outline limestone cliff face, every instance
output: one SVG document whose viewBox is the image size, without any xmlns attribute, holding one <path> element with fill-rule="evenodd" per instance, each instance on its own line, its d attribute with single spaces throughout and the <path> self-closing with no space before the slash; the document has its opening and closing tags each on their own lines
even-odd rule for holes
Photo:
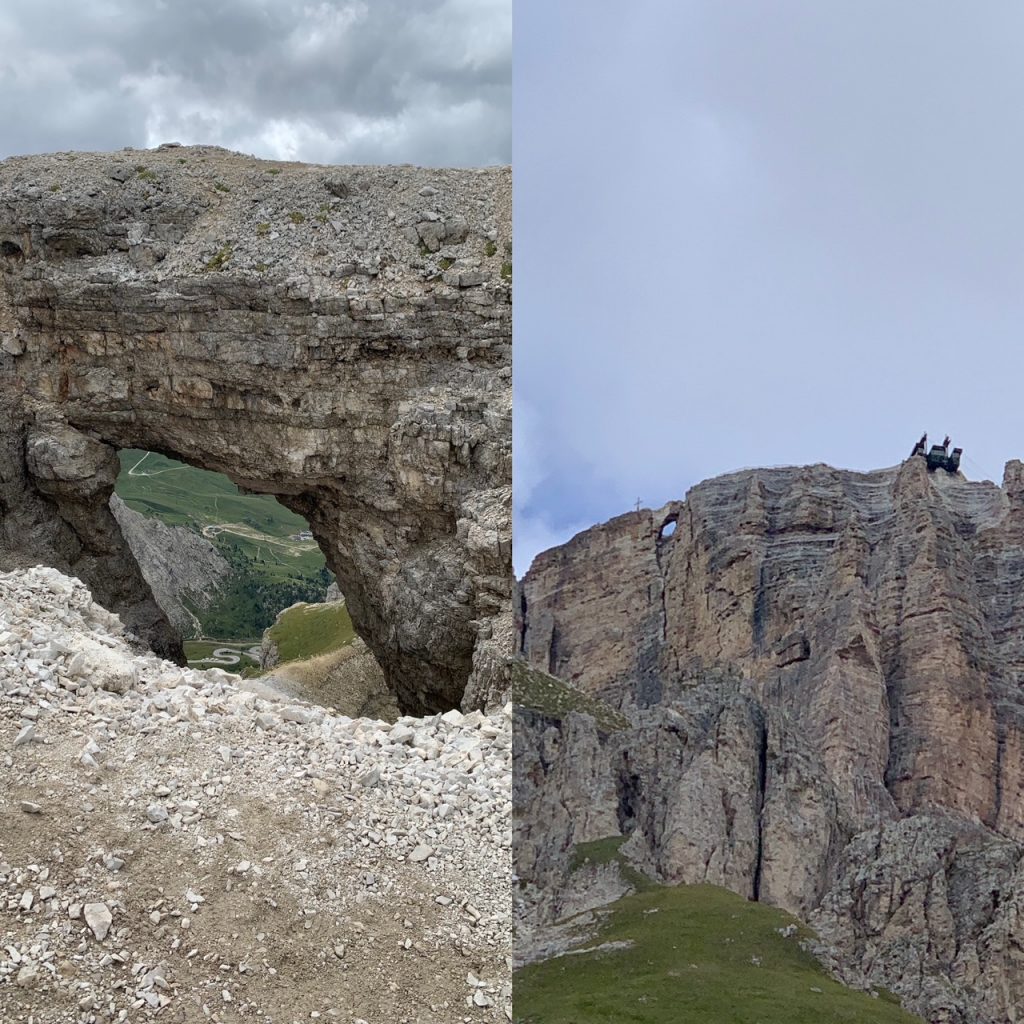
<svg viewBox="0 0 1024 1024">
<path fill-rule="evenodd" d="M 202 626 L 188 607 L 208 608 L 231 573 L 231 567 L 211 542 L 186 527 L 168 525 L 153 517 L 147 517 L 128 507 L 116 493 L 110 497 L 110 509 L 159 607 L 166 615 L 172 626 L 183 636 L 197 636 Z"/>
<path fill-rule="evenodd" d="M 271 494 L 307 518 L 347 599 L 352 617 L 407 711 L 423 711 L 470 700 L 484 701 L 510 631 L 511 359 L 511 181 L 507 167 L 466 171 L 273 164 L 210 148 L 163 147 L 151 151 L 13 158 L 0 165 L 0 542 L 11 560 L 40 559 L 75 573 L 163 653 L 173 653 L 176 640 L 134 565 L 107 506 L 115 448 L 139 446 L 225 473 L 243 488 Z"/>
<path fill-rule="evenodd" d="M 994 1023 L 1023 1019 L 1018 956 L 1024 817 L 1024 465 L 1008 463 L 1002 487 L 927 470 L 923 459 L 911 459 L 897 468 L 861 474 L 820 466 L 741 472 L 706 482 L 666 508 L 623 515 L 537 558 L 516 594 L 519 645 L 526 660 L 625 711 L 633 726 L 601 737 L 598 754 L 586 747 L 585 763 L 607 765 L 599 782 L 571 777 L 572 751 L 562 753 L 563 816 L 615 814 L 634 862 L 665 881 L 711 882 L 784 907 L 811 921 L 834 950 L 836 971 L 856 982 L 888 985 L 929 1020 Z M 534 827 L 531 858 L 546 883 L 558 875 L 565 828 L 556 828 L 549 848 Z M 545 727 L 567 737 L 564 724 L 548 721 Z"/>
<path fill-rule="evenodd" d="M 696 486 L 684 501 L 654 512 L 629 513 L 539 557 L 521 585 L 526 624 L 522 648 L 529 661 L 594 693 L 654 704 L 668 684 L 708 666 L 735 665 L 752 683 L 755 697 L 787 714 L 809 741 L 842 791 L 847 811 L 860 822 L 937 804 L 972 816 L 1016 839 L 1024 839 L 1024 598 L 1024 466 L 1009 463 L 1003 488 L 927 472 L 923 459 L 912 459 L 896 469 L 860 474 L 820 466 L 736 473 Z M 671 536 L 658 536 L 668 521 L 678 522 Z"/>
</svg>

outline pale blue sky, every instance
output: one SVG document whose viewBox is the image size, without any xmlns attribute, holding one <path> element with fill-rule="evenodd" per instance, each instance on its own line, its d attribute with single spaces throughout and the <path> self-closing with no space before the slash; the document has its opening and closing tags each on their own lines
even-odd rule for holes
<svg viewBox="0 0 1024 1024">
<path fill-rule="evenodd" d="M 859 470 L 894 465 L 924 430 L 964 446 L 967 476 L 1000 480 L 1005 460 L 1024 456 L 1024 32 L 1024 7 L 1007 1 L 987 4 L 729 0 L 640 0 L 636 2 L 516 0 L 514 146 L 515 194 L 516 567 L 521 575 L 537 552 L 634 505 L 658 506 L 704 478 L 745 466 L 823 462 Z"/>
</svg>

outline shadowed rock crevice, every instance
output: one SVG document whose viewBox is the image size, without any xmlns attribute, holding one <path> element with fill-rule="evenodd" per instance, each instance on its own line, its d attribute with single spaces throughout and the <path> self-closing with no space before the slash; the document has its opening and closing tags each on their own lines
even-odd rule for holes
<svg viewBox="0 0 1024 1024">
<path fill-rule="evenodd" d="M 752 899 L 759 901 L 761 897 L 764 851 L 764 813 L 766 798 L 768 743 L 768 729 L 766 723 L 760 730 L 757 752 L 757 809 L 757 827 L 755 859 L 752 882 Z"/>
<path fill-rule="evenodd" d="M 636 826 L 641 795 L 641 777 L 630 769 L 628 751 L 623 756 L 623 763 L 616 779 L 617 806 L 616 810 L 619 832 L 626 837 L 632 833 Z"/>
<path fill-rule="evenodd" d="M 97 465 L 110 466 L 114 448 L 139 447 L 225 474 L 243 489 L 271 495 L 306 518 L 345 595 L 355 627 L 373 651 L 405 711 L 416 713 L 493 700 L 506 684 L 511 644 L 511 296 L 502 268 L 510 250 L 510 176 L 507 169 L 326 168 L 262 162 L 208 147 L 159 151 L 18 158 L 0 163 L 0 238 L 15 246 L 0 262 L 0 541 L 9 561 L 39 560 L 74 572 L 160 652 L 174 654 L 174 640 L 128 556 L 109 509 L 107 477 L 68 479 L 61 452 L 87 448 Z"/>
</svg>

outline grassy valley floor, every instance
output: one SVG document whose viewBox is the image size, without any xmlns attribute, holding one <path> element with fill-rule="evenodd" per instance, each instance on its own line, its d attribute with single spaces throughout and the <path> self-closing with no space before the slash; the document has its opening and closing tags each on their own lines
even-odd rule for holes
<svg viewBox="0 0 1024 1024">
<path fill-rule="evenodd" d="M 521 968 L 513 980 L 516 1024 L 800 1024 L 921 1024 L 920 1019 L 904 1012 L 892 994 L 881 992 L 874 995 L 850 989 L 831 979 L 814 957 L 801 948 L 799 941 L 812 933 L 784 911 L 747 900 L 725 889 L 705 885 L 669 887 L 654 884 L 625 869 L 638 891 L 609 905 L 597 935 L 570 953 Z M 580 866 L 607 863 L 618 858 L 619 838 L 579 847 L 575 862 Z"/>
</svg>

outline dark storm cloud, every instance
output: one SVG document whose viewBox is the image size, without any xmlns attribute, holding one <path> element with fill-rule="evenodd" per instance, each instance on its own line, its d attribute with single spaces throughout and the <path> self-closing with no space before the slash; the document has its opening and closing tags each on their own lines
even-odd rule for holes
<svg viewBox="0 0 1024 1024">
<path fill-rule="evenodd" d="M 300 3 L 295 0 L 227 0 L 219 2 L 141 0 L 87 0 L 79 5 L 33 0 L 8 0 L 0 12 L 0 149 L 3 155 L 64 149 L 108 149 L 172 141 L 218 144 L 265 156 L 328 162 L 397 162 L 468 165 L 511 161 L 511 0 L 376 0 L 365 2 Z"/>
</svg>

